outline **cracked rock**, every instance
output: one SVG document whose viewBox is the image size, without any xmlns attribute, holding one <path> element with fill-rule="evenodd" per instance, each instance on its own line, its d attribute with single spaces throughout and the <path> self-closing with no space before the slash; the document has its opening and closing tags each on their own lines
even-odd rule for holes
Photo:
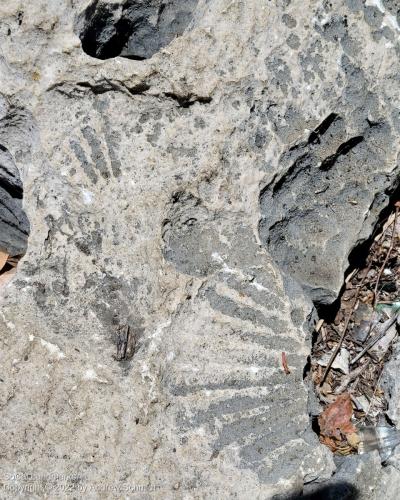
<svg viewBox="0 0 400 500">
<path fill-rule="evenodd" d="M 12 281 L 0 291 L 0 438 L 1 498 L 14 498 L 27 484 L 8 481 L 6 477 L 71 477 L 59 498 L 81 497 L 103 484 L 107 498 L 134 491 L 158 498 L 291 498 L 314 486 L 339 491 L 333 456 L 312 431 L 310 415 L 317 411 L 302 377 L 311 345 L 308 317 L 315 301 L 330 303 L 338 294 L 352 249 L 366 239 L 397 184 L 400 130 L 399 47 L 394 4 L 383 0 L 381 16 L 359 0 L 316 1 L 148 0 L 37 0 L 30 2 L 0 2 L 0 178 L 0 202 L 11 210 L 0 212 L 1 236 L 13 252 L 26 252 Z M 400 483 L 394 469 L 384 474 L 375 456 L 363 467 L 354 462 L 342 480 L 358 491 L 382 492 L 379 476 L 390 479 L 393 496 Z M 44 498 L 54 484 L 36 480 L 32 498 Z"/>
<path fill-rule="evenodd" d="M 265 187 L 260 196 L 260 205 L 262 216 L 260 223 L 260 236 L 280 267 L 302 284 L 314 302 L 327 305 L 336 299 L 343 282 L 343 276 L 348 264 L 348 258 L 353 248 L 369 236 L 377 219 L 370 216 L 389 201 L 386 193 L 393 191 L 397 185 L 397 172 L 390 146 L 393 140 L 390 125 L 383 121 L 375 123 L 369 122 L 366 109 L 364 123 L 360 129 L 349 123 L 336 113 L 331 113 L 308 135 L 307 139 L 292 146 L 279 159 L 285 171 Z"/>
<path fill-rule="evenodd" d="M 0 143 L 0 248 L 12 256 L 23 255 L 26 251 L 30 227 L 28 219 L 23 209 L 22 201 L 23 195 L 23 187 L 19 172 L 11 154 L 5 146 Z M 0 127 L 7 127 L 7 121 L 3 126 L 0 119 Z"/>
</svg>

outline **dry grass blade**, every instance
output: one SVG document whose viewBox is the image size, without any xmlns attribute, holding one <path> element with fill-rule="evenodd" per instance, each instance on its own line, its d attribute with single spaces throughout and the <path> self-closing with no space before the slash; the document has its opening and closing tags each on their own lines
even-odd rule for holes
<svg viewBox="0 0 400 500">
<path fill-rule="evenodd" d="M 320 387 L 325 381 L 331 367 L 342 345 L 344 339 L 347 332 L 348 326 L 358 299 L 359 294 L 362 286 L 367 276 L 369 271 L 370 271 L 371 265 L 369 265 L 364 274 L 360 284 L 357 289 L 356 293 L 351 306 L 344 325 L 343 330 L 338 343 L 327 365 L 324 373 L 321 380 Z"/>
<path fill-rule="evenodd" d="M 387 230 L 392 224 L 394 221 L 395 214 L 393 212 L 389 217 L 388 219 L 383 226 L 381 233 L 378 234 L 374 239 L 375 242 L 377 242 L 384 238 L 385 235 Z"/>
<path fill-rule="evenodd" d="M 368 367 L 369 361 L 368 359 L 365 364 L 361 366 L 350 372 L 347 376 L 343 377 L 342 381 L 340 386 L 336 388 L 335 393 L 336 394 L 340 394 L 345 391 L 350 383 L 358 378 L 365 370 Z"/>
<path fill-rule="evenodd" d="M 384 337 L 386 333 L 392 325 L 396 322 L 399 317 L 400 313 L 398 313 L 384 323 L 381 330 L 377 336 L 369 342 L 369 344 L 354 358 L 350 361 L 350 365 L 355 363 L 364 356 L 367 351 L 372 347 L 380 340 Z"/>
</svg>

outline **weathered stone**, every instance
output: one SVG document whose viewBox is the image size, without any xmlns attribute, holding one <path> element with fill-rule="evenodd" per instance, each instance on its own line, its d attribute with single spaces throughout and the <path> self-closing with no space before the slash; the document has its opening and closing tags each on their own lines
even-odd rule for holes
<svg viewBox="0 0 400 500">
<path fill-rule="evenodd" d="M 161 2 L 37 0 L 33 2 L 3 2 L 0 7 L 0 143 L 4 149 L 1 162 L 8 185 L 23 186 L 22 208 L 30 221 L 29 245 L 13 282 L 1 290 L 0 327 L 0 460 L 3 498 L 15 498 L 13 474 L 63 475 L 76 498 L 119 498 L 134 491 L 159 498 L 264 498 L 301 493 L 304 484 L 320 484 L 336 470 L 332 457 L 311 430 L 310 413 L 316 414 L 302 377 L 311 343 L 308 319 L 314 301 L 331 302 L 339 291 L 351 248 L 368 237 L 397 180 L 400 125 L 398 28 L 392 10 L 379 13 L 358 1 L 318 2 L 279 0 L 272 2 L 223 0 L 163 3 L 166 9 L 156 18 Z M 377 459 L 370 463 L 369 481 L 376 486 L 381 467 Z M 30 497 L 43 498 L 52 486 L 45 478 Z M 127 357 L 122 332 L 130 331 L 134 339 Z M 281 353 L 285 353 L 291 374 L 284 374 Z"/>
<path fill-rule="evenodd" d="M 192 19 L 198 0 L 127 0 L 123 2 L 93 0 L 78 19 L 76 27 L 81 40 L 83 50 L 89 55 L 103 59 L 114 57 L 119 55 L 139 60 L 148 58 L 167 45 L 177 36 L 182 34 Z"/>
<path fill-rule="evenodd" d="M 369 118 L 372 108 L 365 107 L 364 124 L 347 124 L 338 114 L 332 113 L 311 132 L 306 141 L 292 146 L 282 155 L 281 160 L 286 169 L 284 174 L 276 179 L 263 190 L 260 198 L 262 218 L 260 224 L 261 238 L 281 267 L 303 284 L 313 300 L 319 303 L 330 303 L 336 299 L 340 290 L 351 250 L 370 235 L 377 218 L 370 215 L 377 213 L 387 205 L 388 199 L 384 193 L 393 192 L 397 186 L 398 169 L 393 168 L 396 163 L 396 154 L 390 147 L 394 139 L 389 125 L 383 121 L 372 122 Z"/>
<path fill-rule="evenodd" d="M 23 255 L 26 251 L 30 225 L 22 206 L 23 190 L 21 178 L 12 156 L 6 147 L 0 143 L 0 249 L 6 252 L 12 256 Z M 19 120 L 23 120 L 24 116 L 18 109 L 9 108 L 4 100 L 4 115 L 0 117 L 0 138 L 8 133 Z"/>
<path fill-rule="evenodd" d="M 396 426 L 400 426 L 400 381 L 399 377 L 400 369 L 400 350 L 398 345 L 395 345 L 392 355 L 389 361 L 385 364 L 382 376 L 382 384 L 388 397 L 388 408 L 386 413 L 390 419 Z"/>
</svg>

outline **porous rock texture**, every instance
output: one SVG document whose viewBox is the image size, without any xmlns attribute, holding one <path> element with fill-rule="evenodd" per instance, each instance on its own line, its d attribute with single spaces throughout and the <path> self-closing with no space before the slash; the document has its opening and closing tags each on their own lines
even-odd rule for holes
<svg viewBox="0 0 400 500">
<path fill-rule="evenodd" d="M 313 301 L 329 303 L 337 296 L 352 248 L 366 238 L 396 184 L 400 133 L 399 36 L 396 1 L 265 0 L 159 1 L 14 0 L 0 3 L 0 189 L 11 174 L 24 200 L 12 212 L 25 236 L 30 231 L 27 252 L 13 281 L 0 291 L 0 443 L 1 497 L 17 498 L 289 498 L 330 478 L 335 469 L 333 458 L 311 429 L 303 372 L 310 349 L 308 320 Z M 400 481 L 398 470 L 392 464 L 382 472 L 375 454 L 344 477 L 366 498 L 381 498 L 388 477 L 393 487 Z M 130 326 L 130 359 L 120 359 L 121 330 Z M 286 353 L 290 374 L 283 371 L 282 352 Z"/>
</svg>

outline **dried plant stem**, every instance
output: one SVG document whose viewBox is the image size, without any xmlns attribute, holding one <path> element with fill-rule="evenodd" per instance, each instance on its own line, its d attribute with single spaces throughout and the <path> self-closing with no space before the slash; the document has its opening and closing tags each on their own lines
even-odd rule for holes
<svg viewBox="0 0 400 500">
<path fill-rule="evenodd" d="M 350 383 L 358 378 L 369 365 L 370 361 L 368 359 L 363 365 L 357 368 L 352 371 L 346 376 L 343 379 L 340 386 L 335 390 L 335 394 L 340 394 L 345 391 Z"/>
<path fill-rule="evenodd" d="M 399 313 L 398 313 L 384 323 L 382 324 L 382 328 L 378 335 L 374 338 L 372 340 L 355 358 L 350 361 L 350 365 L 355 363 L 364 356 L 366 352 L 367 352 L 380 340 L 384 337 L 386 333 L 389 329 L 397 320 L 399 316 Z"/>
<path fill-rule="evenodd" d="M 331 367 L 340 349 L 346 334 L 349 323 L 358 300 L 359 293 L 369 271 L 372 265 L 369 265 L 362 279 L 360 284 L 357 289 L 354 299 L 344 325 L 343 331 L 341 335 L 338 343 L 327 365 L 319 385 L 322 386 L 325 381 Z"/>
<path fill-rule="evenodd" d="M 379 271 L 376 282 L 374 290 L 374 307 L 375 309 L 378 297 L 378 289 L 380 280 L 383 272 L 386 266 L 392 251 L 393 251 L 396 230 L 396 226 L 399 209 L 399 208 L 400 207 L 396 206 L 391 239 L 390 246 L 387 253 L 384 261 Z"/>
</svg>

